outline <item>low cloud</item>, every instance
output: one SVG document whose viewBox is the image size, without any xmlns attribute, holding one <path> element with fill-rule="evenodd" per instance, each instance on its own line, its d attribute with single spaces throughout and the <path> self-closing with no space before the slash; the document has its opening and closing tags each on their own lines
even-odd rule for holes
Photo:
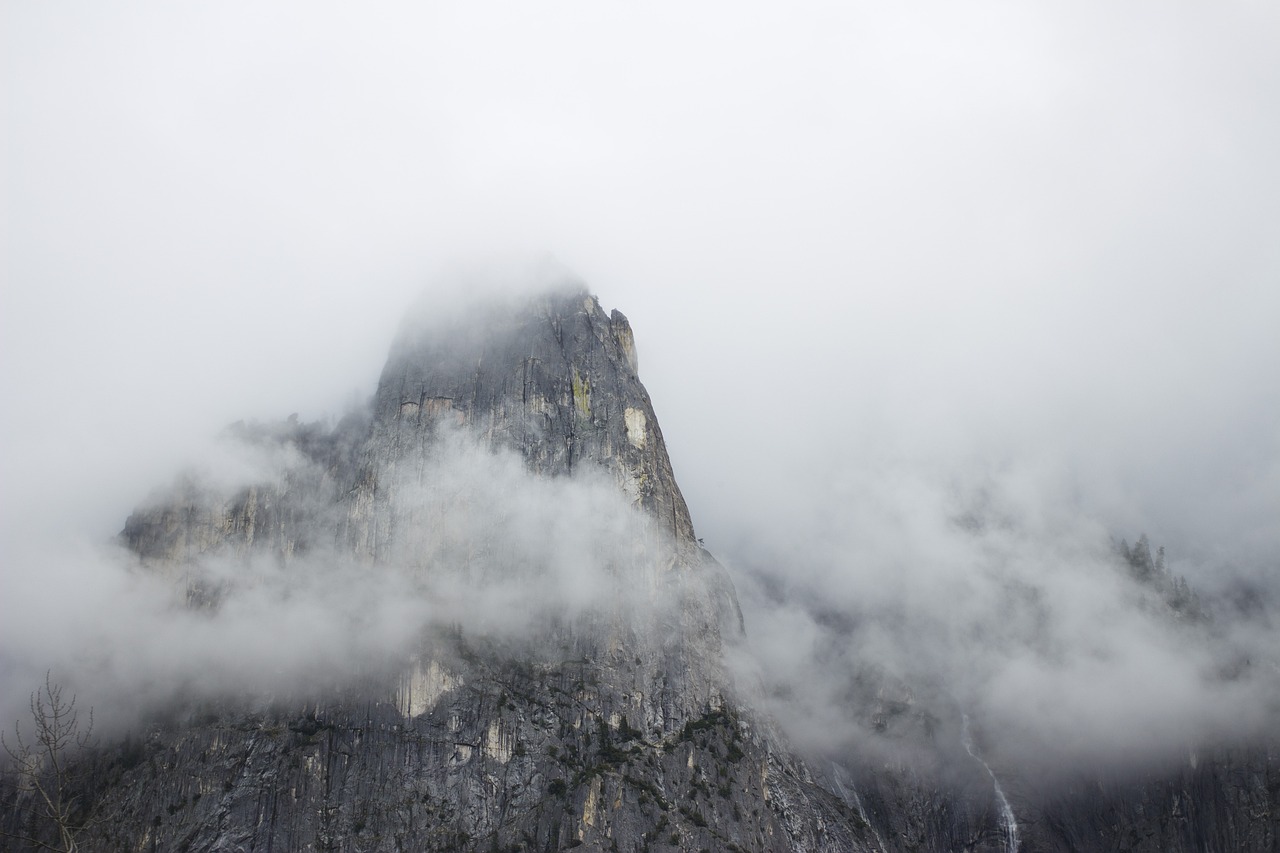
<svg viewBox="0 0 1280 853">
<path fill-rule="evenodd" d="M 553 251 L 632 321 L 647 382 L 698 532 L 736 575 L 759 673 L 796 737 L 822 746 L 884 741 L 875 720 L 847 712 L 848 695 L 869 695 L 866 707 L 955 703 L 1013 754 L 1152 753 L 1251 727 L 1272 702 L 1266 667 L 1276 658 L 1280 491 L 1279 290 L 1280 111 L 1275 4 L 1057 4 L 804 4 L 775 13 L 728 4 L 553 4 L 551 10 L 498 0 L 446 10 L 395 1 L 357 10 L 287 1 L 276 7 L 99 8 L 71 17 L 49 3 L 6 7 L 13 142 L 0 359 L 4 600 L 0 602 L 0 679 L 19 701 L 48 665 L 121 673 L 122 691 L 165 693 L 188 672 L 163 654 L 229 668 L 217 632 L 280 641 L 281 663 L 254 654 L 239 662 L 258 684 L 336 653 L 341 662 L 400 648 L 399 629 L 436 618 L 431 607 L 394 617 L 421 578 L 393 568 L 370 591 L 356 565 L 315 545 L 306 565 L 342 596 L 269 564 L 209 624 L 197 624 L 129 554 L 98 548 L 147 489 L 196 455 L 221 489 L 253 478 L 201 448 L 201 437 L 234 417 L 316 416 L 369 394 L 405 303 L 448 258 L 514 246 Z M 1207 601 L 1208 627 L 1170 621 L 1114 555 L 1114 540 L 1146 531 Z M 437 278 L 433 309 L 447 316 L 457 294 L 490 284 Z M 556 486 L 530 486 L 530 510 L 564 499 Z M 548 583 L 570 597 L 591 587 L 568 571 Z M 440 590 L 484 620 L 480 598 Z M 496 607 L 512 597 L 497 584 L 486 592 Z M 205 567 L 234 577 L 243 564 Z"/>
<path fill-rule="evenodd" d="M 420 648 L 433 629 L 481 637 L 535 654 L 573 656 L 555 644 L 569 635 L 568 628 L 596 622 L 659 644 L 655 629 L 680 597 L 671 573 L 675 550 L 658 527 L 601 471 L 546 479 L 530 474 L 517 453 L 485 447 L 468 433 L 444 432 L 431 452 L 402 471 L 383 470 L 379 490 L 392 496 L 389 504 L 362 511 L 332 500 L 323 483 L 326 473 L 287 436 L 301 429 L 314 439 L 322 429 L 294 423 L 282 428 L 241 427 L 224 436 L 208 465 L 180 477 L 173 487 L 159 491 L 128 523 L 145 556 L 118 545 L 32 543 L 30 570 L 15 574 L 7 593 L 0 638 L 4 720 L 24 717 L 26 693 L 42 681 L 46 668 L 93 706 L 108 729 L 126 725 L 176 699 L 247 697 L 259 701 L 353 682 L 360 675 L 392 670 Z M 340 533 L 348 522 L 391 526 L 392 534 L 378 554 Z M 253 545 L 241 522 L 251 517 L 245 501 L 276 505 Z"/>
<path fill-rule="evenodd" d="M 1092 766 L 1136 766 L 1272 731 L 1280 712 L 1280 644 L 1262 605 L 1248 621 L 1217 611 L 1218 599 L 1196 594 L 1164 564 L 1163 552 L 1142 570 L 1127 561 L 1111 532 L 1064 496 L 1044 470 L 1018 469 L 945 477 L 938 470 L 889 466 L 849 473 L 838 494 L 816 496 L 794 515 L 789 529 L 761 532 L 753 547 L 736 547 L 754 556 L 732 564 L 744 602 L 751 655 L 741 660 L 740 672 L 763 685 L 763 701 L 798 741 L 816 753 L 898 755 L 956 749 L 961 715 L 971 715 L 996 759 L 1009 766 L 1040 773 Z"/>
<path fill-rule="evenodd" d="M 783 475 L 787 455 L 751 459 L 756 492 L 728 496 L 720 511 L 750 508 L 721 552 L 736 582 L 746 618 L 746 638 L 728 650 L 741 695 L 778 719 L 792 740 L 814 755 L 927 764 L 960 752 L 960 719 L 971 716 L 989 761 L 1027 774 L 1158 761 L 1268 731 L 1280 713 L 1275 575 L 1253 563 L 1198 585 L 1204 565 L 1157 552 L 1141 572 L 1121 551 L 1119 536 L 1075 471 L 1056 457 L 1008 454 L 1000 465 L 936 451 L 930 455 L 844 453 L 793 479 Z M 351 472 L 361 465 L 369 414 L 360 408 L 338 422 L 234 426 L 170 487 L 157 491 L 127 524 L 140 552 L 35 533 L 19 540 L 0 635 L 5 719 L 23 716 L 23 698 L 49 668 L 92 705 L 110 730 L 179 698 L 273 697 L 342 684 L 406 661 L 432 630 L 453 630 L 550 655 L 570 654 L 558 644 L 594 620 L 659 646 L 684 588 L 671 583 L 672 547 L 603 469 L 550 478 L 532 476 L 519 455 L 482 446 L 469 432 L 442 430 L 427 453 L 378 468 L 379 488 L 360 497 L 351 487 Z M 436 321 L 447 323 L 456 298 L 437 299 Z M 249 500 L 268 508 L 258 517 L 244 507 Z"/>
</svg>

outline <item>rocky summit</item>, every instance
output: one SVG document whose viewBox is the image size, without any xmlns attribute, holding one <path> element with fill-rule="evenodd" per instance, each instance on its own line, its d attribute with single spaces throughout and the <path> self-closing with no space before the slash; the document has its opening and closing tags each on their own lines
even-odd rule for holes
<svg viewBox="0 0 1280 853">
<path fill-rule="evenodd" d="M 1120 777 L 1085 776 L 1049 790 L 986 765 L 967 718 L 950 728 L 882 685 L 858 712 L 911 718 L 924 739 L 954 733 L 953 765 L 840 755 L 798 755 L 778 728 L 754 708 L 755 685 L 736 683 L 726 662 L 746 630 L 728 572 L 701 546 L 674 476 L 654 407 L 639 377 L 635 338 L 627 319 L 572 282 L 532 297 L 482 299 L 444 313 L 411 312 L 394 344 L 370 405 L 334 424 L 238 424 L 228 435 L 256 461 L 240 479 L 184 478 L 129 516 L 121 538 L 144 571 L 169 577 L 182 607 L 213 614 L 251 596 L 270 605 L 325 587 L 351 599 L 351 613 L 333 629 L 353 651 L 339 661 L 317 660 L 267 686 L 192 689 L 94 756 L 79 809 L 105 817 L 82 830 L 78 849 L 144 851 L 613 851 L 1280 850 L 1280 754 L 1265 745 Z M 56 828 L 41 822 L 27 789 L 5 789 L 11 850 L 59 844 Z M 378 610 L 359 602 L 387 591 Z"/>
</svg>

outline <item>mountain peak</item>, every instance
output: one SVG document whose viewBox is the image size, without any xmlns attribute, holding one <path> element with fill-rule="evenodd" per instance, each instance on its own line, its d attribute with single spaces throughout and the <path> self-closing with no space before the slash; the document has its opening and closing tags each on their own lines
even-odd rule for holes
<svg viewBox="0 0 1280 853">
<path fill-rule="evenodd" d="M 694 543 L 694 531 L 687 507 L 677 485 L 650 398 L 638 376 L 635 337 L 625 316 L 617 310 L 607 315 L 597 299 L 579 285 L 571 284 L 531 296 L 490 298 L 447 313 L 416 312 L 404 323 L 380 379 L 374 403 L 374 427 L 392 461 L 422 452 L 442 426 L 466 428 L 493 446 L 517 451 L 533 473 L 557 476 L 591 465 L 610 472 L 624 492 L 686 544 Z"/>
<path fill-rule="evenodd" d="M 92 835 L 97 848 L 337 850 L 750 850 L 1028 849 L 1094 850 L 1103 818 L 1116 838 L 1139 838 L 1141 850 L 1188 848 L 1187 839 L 1222 838 L 1224 849 L 1271 849 L 1277 786 L 1273 748 L 1198 758 L 1156 784 L 1093 783 L 1064 798 L 985 755 L 981 725 L 947 725 L 947 698 L 921 702 L 891 674 L 863 668 L 841 682 L 855 632 L 841 628 L 838 644 L 809 650 L 835 677 L 809 718 L 817 729 L 838 716 L 862 715 L 878 737 L 846 746 L 816 730 L 806 763 L 762 713 L 743 663 L 742 620 L 730 575 L 697 543 L 648 394 L 638 378 L 634 336 L 627 320 L 567 278 L 535 295 L 494 294 L 411 312 L 393 345 L 370 407 L 332 426 L 298 423 L 239 426 L 229 435 L 251 458 L 211 479 L 190 478 L 127 521 L 122 539 L 155 572 L 185 587 L 188 608 L 163 616 L 192 634 L 212 637 L 160 723 L 104 752 L 90 779 L 119 780 L 78 793 L 115 817 Z M 1136 575 L 1184 601 L 1145 539 L 1124 553 Z M 30 798 L 0 780 L 4 832 L 27 831 Z M 847 627 L 862 616 L 832 611 Z"/>
</svg>

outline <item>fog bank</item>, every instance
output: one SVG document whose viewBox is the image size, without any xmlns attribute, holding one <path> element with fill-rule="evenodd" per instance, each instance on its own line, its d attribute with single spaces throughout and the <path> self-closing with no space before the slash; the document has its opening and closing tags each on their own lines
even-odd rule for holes
<svg viewBox="0 0 1280 853">
<path fill-rule="evenodd" d="M 698 532 L 737 576 L 765 672 L 826 715 L 828 667 L 874 664 L 945 687 L 1023 743 L 1076 743 L 1075 720 L 1100 749 L 1221 732 L 1226 708 L 1246 721 L 1269 700 L 1252 675 L 1228 684 L 1213 675 L 1219 658 L 1156 617 L 1112 564 L 1111 541 L 1145 534 L 1166 549 L 1168 568 L 1214 600 L 1223 645 L 1274 660 L 1280 581 L 1280 336 L 1280 111 L 1280 14 L 1272 3 L 1048 3 L 798 4 L 513 2 L 328 4 L 299 2 L 105 5 L 67 1 L 0 9 L 6 164 L 0 196 L 0 647 L 6 679 L 37 685 L 44 670 L 108 649 L 143 682 L 177 678 L 165 644 L 219 669 L 218 653 L 170 640 L 190 629 L 162 591 L 99 550 L 155 485 L 208 456 L 208 439 L 235 419 L 322 418 L 368 400 L 403 310 L 424 290 L 446 312 L 460 288 L 441 285 L 457 257 L 550 253 L 632 321 L 641 366 Z M 359 620 L 319 587 L 299 597 L 295 634 L 336 655 L 318 624 Z M 281 644 L 281 668 L 292 669 L 295 655 L 247 603 L 241 633 Z M 855 737 L 837 715 L 807 721 L 797 700 L 798 731 Z M 315 568 L 342 590 L 344 566 Z M 851 624 L 824 625 L 815 600 Z M 373 632 L 369 655 L 400 647 Z M 1194 694 L 1208 686 L 1222 695 L 1217 710 Z"/>
</svg>

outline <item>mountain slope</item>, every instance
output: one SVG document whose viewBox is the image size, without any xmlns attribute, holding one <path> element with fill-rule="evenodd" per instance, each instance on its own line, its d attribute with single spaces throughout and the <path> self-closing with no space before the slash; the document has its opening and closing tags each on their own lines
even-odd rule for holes
<svg viewBox="0 0 1280 853">
<path fill-rule="evenodd" d="M 572 282 L 530 298 L 480 300 L 445 314 L 411 311 L 394 344 L 370 405 L 330 426 L 288 422 L 231 427 L 237 462 L 215 476 L 185 477 L 129 516 L 121 538 L 144 572 L 169 578 L 191 631 L 211 626 L 232 646 L 235 627 L 256 619 L 291 655 L 257 645 L 231 673 L 202 672 L 167 691 L 175 699 L 147 715 L 143 730 L 97 755 L 87 796 L 111 818 L 92 829 L 81 849 L 217 851 L 514 850 L 730 851 L 1275 850 L 1280 809 L 1280 752 L 1266 746 L 1211 752 L 1121 774 L 1087 769 L 1048 780 L 984 757 L 985 734 L 947 700 L 871 674 L 830 673 L 849 682 L 848 704 L 830 712 L 864 719 L 900 748 L 800 756 L 758 708 L 757 684 L 736 682 L 729 662 L 745 629 L 726 569 L 700 547 L 648 395 L 639 379 L 634 338 L 626 318 Z M 45 833 L 22 794 L 8 790 L 6 827 Z M 1145 541 L 1126 557 L 1134 571 L 1153 565 Z"/>
<path fill-rule="evenodd" d="M 150 733 L 144 765 L 127 769 L 110 794 L 120 816 L 105 836 L 109 844 L 193 850 L 536 849 L 861 849 L 873 843 L 839 798 L 812 783 L 771 734 L 743 714 L 723 665 L 723 642 L 741 632 L 741 617 L 726 572 L 698 545 L 648 396 L 639 380 L 630 324 L 574 285 L 523 302 L 493 301 L 447 317 L 410 316 L 391 352 L 368 418 L 352 417 L 328 433 L 297 424 L 240 429 L 242 438 L 288 458 L 273 480 L 221 495 L 193 484 L 130 517 L 123 537 L 148 566 L 180 576 L 192 603 L 216 608 L 259 581 L 251 567 L 267 560 L 298 576 L 320 561 L 348 560 L 376 584 L 392 575 L 449 612 L 427 619 L 414 645 L 395 661 L 369 661 L 359 676 L 324 690 L 296 684 L 267 707 L 235 704 L 197 710 Z M 574 539 L 578 525 L 601 527 Z"/>
</svg>

